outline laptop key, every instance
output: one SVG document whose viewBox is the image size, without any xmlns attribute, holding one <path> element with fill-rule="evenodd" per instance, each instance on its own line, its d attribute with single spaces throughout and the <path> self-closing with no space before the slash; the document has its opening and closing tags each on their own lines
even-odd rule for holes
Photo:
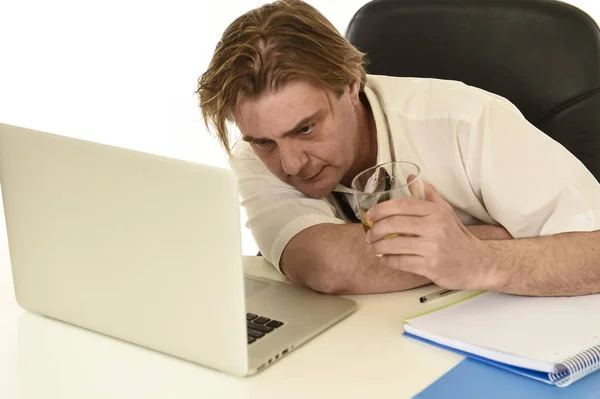
<svg viewBox="0 0 600 399">
<path fill-rule="evenodd" d="M 247 313 L 246 315 L 247 321 L 250 321 L 258 317 L 258 315 L 250 313 Z"/>
<path fill-rule="evenodd" d="M 253 323 L 261 324 L 263 325 L 270 321 L 271 319 L 264 317 L 261 317 L 263 316 L 257 318 L 251 321 L 255 322 Z"/>
<path fill-rule="evenodd" d="M 251 321 L 247 323 L 248 328 L 250 328 L 254 330 L 257 330 L 264 333 L 268 333 L 274 330 L 273 329 L 272 327 L 268 327 L 260 324 L 255 323 Z"/>
<path fill-rule="evenodd" d="M 265 333 L 248 328 L 247 331 L 247 335 L 250 337 L 256 338 L 260 338 L 264 336 L 265 334 Z"/>
<path fill-rule="evenodd" d="M 285 323 L 275 320 L 271 320 L 270 322 L 266 324 L 266 326 L 274 328 L 277 328 L 283 325 Z"/>
<path fill-rule="evenodd" d="M 248 336 L 248 344 L 250 344 L 256 341 L 256 338 L 255 338 Z"/>
</svg>

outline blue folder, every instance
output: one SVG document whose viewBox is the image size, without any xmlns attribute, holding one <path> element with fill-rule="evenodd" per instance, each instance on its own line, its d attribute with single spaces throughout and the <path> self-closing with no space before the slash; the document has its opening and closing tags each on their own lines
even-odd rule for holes
<svg viewBox="0 0 600 399">
<path fill-rule="evenodd" d="M 593 373 L 563 388 L 537 381 L 473 359 L 467 358 L 414 397 L 416 399 L 447 399 L 451 398 L 472 399 L 534 399 L 538 398 L 547 399 L 600 399 L 600 373 Z"/>
<path fill-rule="evenodd" d="M 535 379 L 540 379 L 549 382 L 548 374 L 505 364 L 439 344 L 405 332 L 406 336 L 468 357 L 416 396 L 415 399 L 443 399 L 454 398 L 469 399 L 473 398 L 498 399 L 518 399 L 522 398 L 531 399 L 539 398 L 550 399 L 600 399 L 600 372 L 593 373 L 563 388 Z"/>
</svg>

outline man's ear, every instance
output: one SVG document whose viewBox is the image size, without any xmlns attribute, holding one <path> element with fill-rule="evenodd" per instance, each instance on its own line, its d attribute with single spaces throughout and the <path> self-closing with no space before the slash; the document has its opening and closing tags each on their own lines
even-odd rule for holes
<svg viewBox="0 0 600 399">
<path fill-rule="evenodd" d="M 360 91 L 360 82 L 359 80 L 355 80 L 350 84 L 348 89 L 350 98 L 353 105 L 357 105 L 360 101 L 359 95 Z"/>
</svg>

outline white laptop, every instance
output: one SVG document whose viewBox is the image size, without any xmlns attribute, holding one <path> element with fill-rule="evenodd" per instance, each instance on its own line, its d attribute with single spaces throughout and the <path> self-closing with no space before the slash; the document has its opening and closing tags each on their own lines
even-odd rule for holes
<svg viewBox="0 0 600 399">
<path fill-rule="evenodd" d="M 239 197 L 235 178 L 230 170 L 85 141 L 4 124 L 0 124 L 0 184 L 4 206 L 16 298 L 21 308 L 234 375 L 243 376 L 257 373 L 356 310 L 356 302 L 340 297 L 321 294 L 289 284 L 243 275 Z"/>
</svg>

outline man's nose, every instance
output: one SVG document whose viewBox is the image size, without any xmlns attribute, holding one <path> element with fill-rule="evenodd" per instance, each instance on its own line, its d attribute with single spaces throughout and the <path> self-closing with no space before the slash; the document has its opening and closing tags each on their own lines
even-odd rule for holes
<svg viewBox="0 0 600 399">
<path fill-rule="evenodd" d="M 294 176 L 299 174 L 308 160 L 308 157 L 302 148 L 296 144 L 291 143 L 289 144 L 280 145 L 280 155 L 282 168 L 285 173 L 291 176 Z"/>
</svg>

